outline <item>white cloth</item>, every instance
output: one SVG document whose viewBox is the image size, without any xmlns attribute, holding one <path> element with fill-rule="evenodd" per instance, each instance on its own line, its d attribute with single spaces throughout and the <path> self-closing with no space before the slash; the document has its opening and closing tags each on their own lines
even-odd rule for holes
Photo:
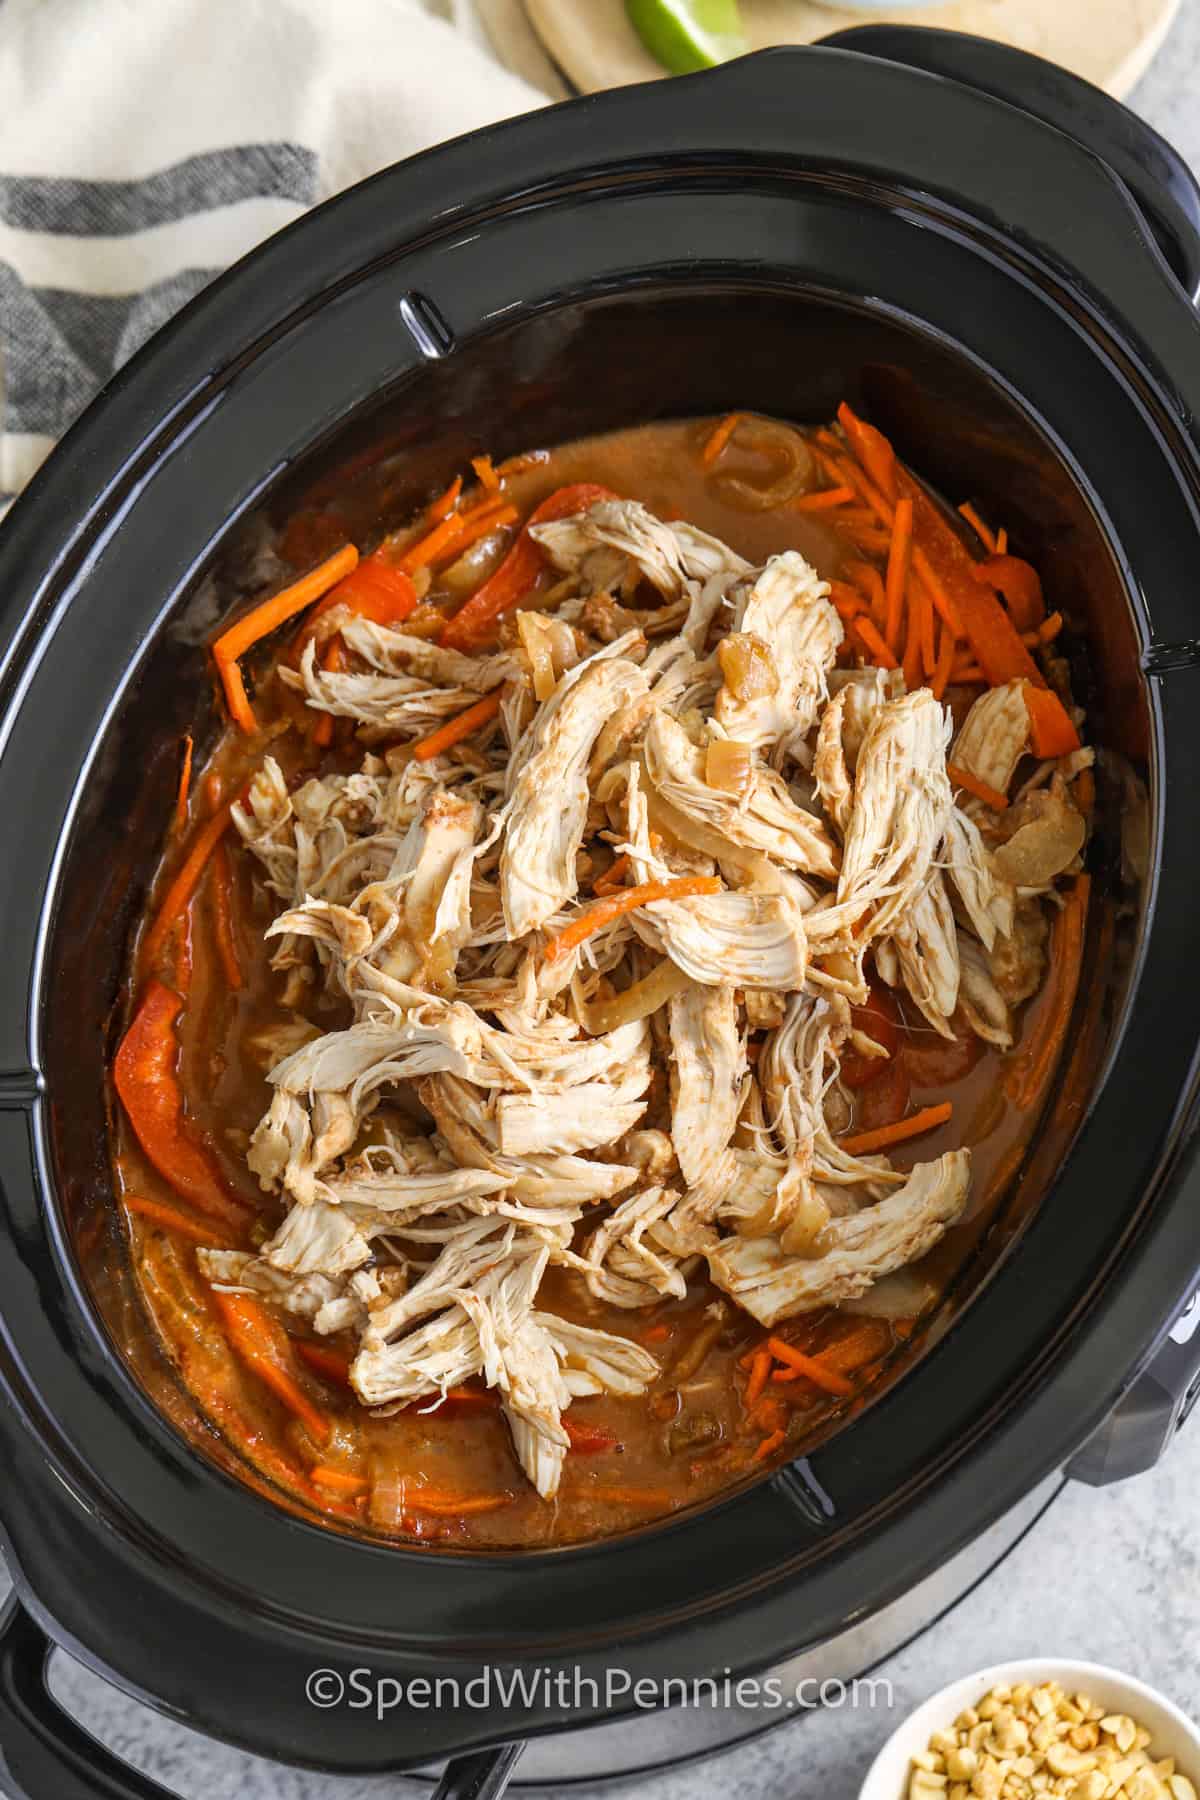
<svg viewBox="0 0 1200 1800">
<path fill-rule="evenodd" d="M 460 31 L 413 0 L 4 0 L 0 7 L 0 347 L 4 357 L 5 407 L 0 445 L 0 504 L 20 488 L 91 396 L 148 336 L 222 269 L 321 199 L 429 145 L 542 104 L 547 96 L 490 57 L 479 25 Z"/>
</svg>

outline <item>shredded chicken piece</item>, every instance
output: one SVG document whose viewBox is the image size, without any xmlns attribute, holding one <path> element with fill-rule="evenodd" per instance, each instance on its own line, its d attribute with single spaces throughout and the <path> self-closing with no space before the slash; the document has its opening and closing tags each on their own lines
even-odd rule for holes
<svg viewBox="0 0 1200 1800">
<path fill-rule="evenodd" d="M 1014 681 L 986 690 L 973 704 L 954 743 L 951 759 L 956 766 L 973 775 L 997 793 L 1006 794 L 1018 764 L 1029 748 L 1029 717 L 1024 698 L 1024 682 Z"/>
<path fill-rule="evenodd" d="M 715 718 L 731 738 L 759 747 L 778 746 L 785 751 L 806 737 L 827 694 L 827 675 L 835 660 L 844 629 L 828 597 L 829 587 L 797 551 L 774 555 L 739 596 L 734 609 L 733 630 L 757 638 L 768 646 L 776 682 L 770 690 L 745 697 L 725 683 L 715 699 Z"/>
</svg>

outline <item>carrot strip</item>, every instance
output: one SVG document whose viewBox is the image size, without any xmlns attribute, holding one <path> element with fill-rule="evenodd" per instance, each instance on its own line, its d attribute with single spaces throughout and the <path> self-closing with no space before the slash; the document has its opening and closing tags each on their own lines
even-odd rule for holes
<svg viewBox="0 0 1200 1800">
<path fill-rule="evenodd" d="M 994 554 L 996 550 L 996 536 L 984 522 L 974 507 L 968 501 L 957 507 L 960 514 L 972 528 L 989 553 Z"/>
<path fill-rule="evenodd" d="M 129 1211 L 144 1217 L 162 1227 L 201 1245 L 217 1248 L 232 1248 L 234 1242 L 215 1229 L 211 1223 L 189 1217 L 173 1207 L 138 1194 L 125 1194 L 122 1201 Z"/>
<path fill-rule="evenodd" d="M 752 1461 L 756 1462 L 764 1460 L 782 1445 L 786 1437 L 786 1433 L 782 1428 L 774 1431 L 762 1439 L 758 1446 L 753 1454 Z"/>
<path fill-rule="evenodd" d="M 922 658 L 922 607 L 923 593 L 916 581 L 909 579 L 907 600 L 907 626 L 902 661 L 906 687 L 911 691 L 921 686 Z"/>
<path fill-rule="evenodd" d="M 189 1131 L 177 1066 L 179 1049 L 175 1026 L 183 1007 L 182 998 L 158 980 L 152 980 L 116 1054 L 113 1071 L 116 1091 L 144 1154 L 172 1188 L 199 1211 L 241 1225 L 246 1211 L 226 1191 L 216 1167 Z"/>
<path fill-rule="evenodd" d="M 170 885 L 157 914 L 143 940 L 141 953 L 144 964 L 149 965 L 160 950 L 176 921 L 186 908 L 200 880 L 210 856 L 230 823 L 230 806 L 226 805 L 213 815 L 196 834 L 186 858 Z"/>
<path fill-rule="evenodd" d="M 659 1321 L 650 1325 L 641 1333 L 640 1341 L 644 1343 L 665 1342 L 671 1335 L 671 1328 L 667 1323 Z"/>
<path fill-rule="evenodd" d="M 1078 734 L 1060 698 L 1046 686 L 1034 686 L 1027 682 L 1023 691 L 1030 722 L 1031 744 L 1035 755 L 1044 760 L 1069 754 L 1081 747 Z"/>
<path fill-rule="evenodd" d="M 237 947 L 233 911 L 233 882 L 232 869 L 226 846 L 222 839 L 214 848 L 209 878 L 215 940 L 226 981 L 230 988 L 236 991 L 243 987 L 243 977 Z"/>
<path fill-rule="evenodd" d="M 355 1495 L 367 1492 L 369 1484 L 364 1477 L 324 1465 L 317 1465 L 310 1470 L 310 1479 L 313 1483 L 335 1491 Z"/>
<path fill-rule="evenodd" d="M 867 612 L 868 604 L 858 589 L 836 579 L 829 582 L 829 596 L 840 617 L 845 621 L 851 620 L 858 615 Z"/>
<path fill-rule="evenodd" d="M 176 803 L 173 820 L 173 829 L 176 834 L 181 833 L 186 825 L 193 759 L 193 737 L 188 733 L 184 740 L 184 751 L 178 785 Z"/>
<path fill-rule="evenodd" d="M 426 565 L 456 537 L 461 528 L 461 522 L 458 514 L 448 513 L 439 520 L 430 531 L 413 543 L 397 560 L 397 566 L 402 572 L 410 573 Z"/>
<path fill-rule="evenodd" d="M 444 492 L 433 501 L 427 510 L 426 518 L 429 524 L 436 524 L 449 515 L 457 506 L 462 490 L 463 482 L 461 474 L 455 476 Z"/>
<path fill-rule="evenodd" d="M 471 465 L 482 487 L 494 493 L 500 492 L 501 480 L 489 455 L 485 454 L 471 459 Z"/>
<path fill-rule="evenodd" d="M 885 669 L 895 669 L 898 664 L 889 644 L 880 633 L 872 620 L 864 615 L 851 621 L 851 630 L 861 641 L 866 651 L 877 665 Z"/>
<path fill-rule="evenodd" d="M 897 493 L 897 460 L 891 443 L 881 432 L 854 413 L 847 403 L 843 402 L 838 409 L 837 417 L 858 459 L 874 483 L 889 500 L 895 500 Z"/>
<path fill-rule="evenodd" d="M 770 1371 L 772 1359 L 770 1350 L 764 1346 L 757 1351 L 753 1358 L 744 1395 L 744 1404 L 747 1410 L 752 1409 L 764 1390 Z"/>
<path fill-rule="evenodd" d="M 878 570 L 871 563 L 856 558 L 844 559 L 843 567 L 846 573 L 866 598 L 873 621 L 881 631 L 885 629 L 887 608 L 884 581 Z"/>
<path fill-rule="evenodd" d="M 486 535 L 516 522 L 520 515 L 516 507 L 502 501 L 498 504 L 491 503 L 482 504 L 470 513 L 459 515 L 459 531 L 434 559 L 438 563 L 455 560 L 473 544 Z"/>
<path fill-rule="evenodd" d="M 886 607 L 885 636 L 894 654 L 900 650 L 900 628 L 911 553 L 913 509 L 911 500 L 904 498 L 897 501 L 885 581 Z"/>
<path fill-rule="evenodd" d="M 350 1357 L 329 1347 L 300 1339 L 292 1339 L 292 1348 L 302 1361 L 323 1377 L 344 1386 L 350 1385 Z"/>
<path fill-rule="evenodd" d="M 287 620 L 319 599 L 357 566 L 359 551 L 352 545 L 346 545 L 299 580 L 254 608 L 215 640 L 213 652 L 224 687 L 230 712 L 244 730 L 254 731 L 257 727 L 237 662 L 238 658 Z"/>
<path fill-rule="evenodd" d="M 997 531 L 996 546 L 996 553 L 999 555 L 1006 555 L 1008 551 L 1008 534 L 1006 528 L 1002 527 Z"/>
<path fill-rule="evenodd" d="M 1054 990 L 1039 1016 L 1034 1042 L 1006 1085 L 1017 1106 L 1030 1107 L 1041 1093 L 1064 1043 L 1080 977 L 1091 882 L 1088 873 L 1081 873 L 1054 923 L 1049 966 L 1054 978 Z"/>
<path fill-rule="evenodd" d="M 545 946 L 546 961 L 556 961 L 624 913 L 660 901 L 715 894 L 721 891 L 722 884 L 717 877 L 682 877 L 635 886 L 606 897 L 587 908 Z"/>
<path fill-rule="evenodd" d="M 953 634 L 943 620 L 940 625 L 941 635 L 938 656 L 931 684 L 931 688 L 936 699 L 941 700 L 952 675 L 956 648 L 955 640 Z"/>
<path fill-rule="evenodd" d="M 834 448 L 817 454 L 833 480 L 851 486 L 879 525 L 885 529 L 886 549 L 894 521 L 894 505 L 870 479 L 863 469 L 850 456 L 841 454 L 842 448 L 834 438 Z M 837 523 L 844 527 L 848 522 L 843 518 Z"/>
<path fill-rule="evenodd" d="M 405 1490 L 404 1508 L 440 1516 L 473 1516 L 497 1510 L 512 1503 L 514 1497 L 508 1493 L 488 1495 L 462 1496 L 434 1493 L 428 1490 Z"/>
<path fill-rule="evenodd" d="M 854 500 L 856 491 L 848 484 L 844 484 L 803 494 L 789 503 L 792 510 L 799 512 L 817 512 L 845 505 Z"/>
<path fill-rule="evenodd" d="M 312 742 L 315 747 L 325 748 L 332 742 L 334 727 L 334 714 L 323 710 L 317 717 L 312 730 Z M 339 639 L 334 636 L 326 646 L 321 661 L 322 670 L 329 673 L 340 671 L 344 660 Z"/>
<path fill-rule="evenodd" d="M 736 411 L 726 415 L 716 426 L 705 443 L 701 455 L 701 466 L 708 468 L 714 464 L 728 444 L 745 415 Z"/>
<path fill-rule="evenodd" d="M 1009 804 L 1007 795 L 995 789 L 972 773 L 953 763 L 947 763 L 947 774 L 952 783 L 974 795 L 996 811 L 1006 810 Z"/>
<path fill-rule="evenodd" d="M 502 689 L 498 688 L 414 745 L 412 753 L 416 760 L 427 761 L 472 734 L 479 727 L 498 716 L 502 701 Z"/>
<path fill-rule="evenodd" d="M 597 896 L 603 896 L 621 887 L 631 866 L 631 860 L 628 853 L 622 853 L 593 884 L 593 893 Z"/>
<path fill-rule="evenodd" d="M 545 566 L 545 557 L 536 540 L 530 534 L 530 527 L 584 511 L 597 502 L 616 498 L 612 491 L 596 483 L 576 483 L 556 490 L 535 508 L 502 563 L 446 624 L 439 640 L 443 646 L 470 651 L 479 647 L 490 634 L 498 617 L 510 610 L 534 588 Z"/>
<path fill-rule="evenodd" d="M 953 1104 L 947 1101 L 923 1109 L 894 1124 L 840 1139 L 839 1146 L 850 1154 L 861 1155 L 883 1149 L 931 1129 L 945 1122 L 952 1116 Z"/>
<path fill-rule="evenodd" d="M 773 1335 L 768 1340 L 768 1348 L 772 1356 L 829 1393 L 842 1397 L 848 1396 L 854 1392 L 854 1385 L 841 1374 L 828 1368 L 817 1358 L 798 1351 L 784 1339 Z"/>
</svg>

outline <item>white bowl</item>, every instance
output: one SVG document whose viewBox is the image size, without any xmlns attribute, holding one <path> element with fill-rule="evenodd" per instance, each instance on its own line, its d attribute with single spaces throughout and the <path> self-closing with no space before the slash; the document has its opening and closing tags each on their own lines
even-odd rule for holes
<svg viewBox="0 0 1200 1800">
<path fill-rule="evenodd" d="M 1150 1752 L 1156 1760 L 1173 1756 L 1178 1770 L 1200 1790 L 1200 1729 L 1167 1697 L 1136 1678 L 1104 1665 L 1064 1660 L 1037 1660 L 1006 1663 L 983 1668 L 946 1686 L 921 1705 L 892 1733 L 873 1763 L 860 1790 L 860 1800 L 904 1800 L 913 1755 L 927 1748 L 932 1733 L 949 1727 L 965 1708 L 976 1705 L 995 1685 L 1010 1686 L 1026 1681 L 1035 1685 L 1055 1679 L 1069 1695 L 1081 1691 L 1110 1711 L 1128 1715 L 1151 1732 Z"/>
</svg>

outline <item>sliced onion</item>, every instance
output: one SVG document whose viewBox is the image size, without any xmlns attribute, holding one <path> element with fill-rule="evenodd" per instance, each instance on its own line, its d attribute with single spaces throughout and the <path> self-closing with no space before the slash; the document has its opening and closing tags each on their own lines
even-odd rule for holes
<svg viewBox="0 0 1200 1800">
<path fill-rule="evenodd" d="M 992 852 L 993 863 L 1001 878 L 1019 887 L 1035 888 L 1045 886 L 1071 865 L 1083 847 L 1086 836 L 1086 822 L 1080 813 L 1064 799 L 1046 809 L 1042 815 L 1019 827 L 1008 840 Z"/>
<path fill-rule="evenodd" d="M 546 621 L 538 614 L 523 610 L 517 613 L 517 623 L 522 646 L 529 660 L 535 697 L 541 703 L 549 698 L 557 684 L 550 637 L 546 629 Z"/>
<path fill-rule="evenodd" d="M 850 1314 L 893 1320 L 902 1320 L 916 1317 L 930 1308 L 938 1298 L 940 1289 L 930 1278 L 912 1269 L 900 1269 L 882 1277 L 862 1295 L 841 1302 L 839 1310 Z"/>
<path fill-rule="evenodd" d="M 739 446 L 777 456 L 782 467 L 768 486 L 760 486 L 730 473 L 721 473 L 715 477 L 714 486 L 723 499 L 746 510 L 765 511 L 783 505 L 798 495 L 809 483 L 813 465 L 811 453 L 802 437 L 796 432 L 773 421 L 748 417 L 738 426 L 737 439 Z"/>
<path fill-rule="evenodd" d="M 708 786 L 738 798 L 746 793 L 751 782 L 753 767 L 753 751 L 751 745 L 728 739 L 714 739 L 709 741 L 706 750 L 705 779 Z"/>
<path fill-rule="evenodd" d="M 754 633 L 730 633 L 718 644 L 717 655 L 725 685 L 738 701 L 747 701 L 776 693 L 779 683 L 778 671 L 769 646 Z"/>
<path fill-rule="evenodd" d="M 586 1031 L 593 1036 L 605 1035 L 623 1025 L 649 1017 L 688 986 L 690 977 L 668 958 L 664 958 L 649 974 L 619 994 L 581 1009 L 581 1020 Z"/>
</svg>

